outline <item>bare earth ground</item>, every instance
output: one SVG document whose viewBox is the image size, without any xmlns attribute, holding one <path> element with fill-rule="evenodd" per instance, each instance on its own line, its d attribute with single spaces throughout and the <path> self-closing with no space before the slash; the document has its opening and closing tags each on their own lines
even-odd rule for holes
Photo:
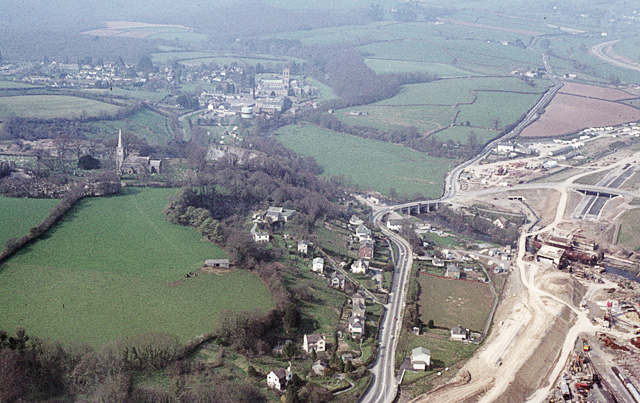
<svg viewBox="0 0 640 403">
<path fill-rule="evenodd" d="M 538 200 L 539 204 L 532 207 L 537 211 L 541 211 L 544 222 L 549 224 L 540 230 L 521 235 L 518 244 L 518 253 L 514 270 L 510 275 L 504 292 L 505 296 L 496 313 L 495 324 L 485 343 L 461 370 L 456 382 L 452 382 L 417 398 L 413 402 L 544 402 L 565 367 L 566 362 L 573 350 L 576 338 L 583 333 L 592 334 L 601 330 L 600 326 L 592 323 L 586 312 L 577 308 L 583 299 L 589 300 L 615 284 L 604 277 L 603 283 L 580 281 L 543 263 L 534 262 L 525 250 L 526 238 L 557 228 L 580 228 L 582 224 L 565 220 L 569 191 L 562 186 L 555 201 Z M 567 185 L 582 176 L 630 163 L 638 158 L 637 153 L 604 165 L 594 164 L 594 171 L 587 171 L 566 180 Z M 527 202 L 532 205 L 536 202 L 535 195 L 527 195 Z M 606 223 L 594 223 L 596 229 L 601 224 Z"/>
<path fill-rule="evenodd" d="M 565 82 L 563 86 L 558 93 L 562 93 L 606 100 L 611 101 L 616 101 L 637 97 L 621 90 L 589 85 L 570 82 Z"/>
<path fill-rule="evenodd" d="M 525 138 L 548 137 L 561 136 L 577 132 L 585 128 L 623 124 L 640 120 L 640 110 L 624 104 L 580 96 L 558 93 L 553 99 L 542 116 L 532 124 L 523 130 L 520 136 Z"/>
</svg>

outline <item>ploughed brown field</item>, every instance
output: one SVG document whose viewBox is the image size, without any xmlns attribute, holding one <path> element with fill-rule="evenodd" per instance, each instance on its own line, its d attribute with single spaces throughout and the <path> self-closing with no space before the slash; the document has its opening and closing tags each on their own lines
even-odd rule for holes
<svg viewBox="0 0 640 403">
<path fill-rule="evenodd" d="M 541 137 L 554 137 L 572 134 L 589 127 L 615 126 L 621 124 L 640 120 L 640 110 L 625 104 L 616 101 L 624 99 L 630 99 L 635 97 L 623 91 L 619 90 L 573 83 L 569 83 L 564 86 L 547 107 L 539 119 L 522 131 L 521 136 L 530 138 Z"/>
<path fill-rule="evenodd" d="M 583 84 L 575 83 L 569 83 L 565 82 L 563 86 L 558 92 L 562 93 L 593 98 L 597 98 L 605 100 L 614 101 L 636 98 L 636 97 L 622 90 L 602 87 Z"/>
</svg>

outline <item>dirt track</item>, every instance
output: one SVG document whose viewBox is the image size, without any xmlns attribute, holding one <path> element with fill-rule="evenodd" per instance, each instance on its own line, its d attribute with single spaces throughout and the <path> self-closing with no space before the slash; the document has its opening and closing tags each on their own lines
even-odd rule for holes
<svg viewBox="0 0 640 403">
<path fill-rule="evenodd" d="M 469 382 L 452 382 L 417 398 L 412 402 L 470 402 L 527 401 L 540 402 L 544 401 L 564 367 L 577 337 L 582 333 L 594 333 L 599 329 L 589 319 L 587 314 L 576 307 L 584 293 L 589 296 L 607 287 L 612 287 L 611 283 L 581 285 L 575 279 L 544 264 L 524 260 L 527 237 L 551 230 L 563 222 L 569 193 L 563 188 L 552 223 L 540 230 L 529 234 L 523 232 L 519 240 L 517 261 L 517 267 L 511 275 L 505 293 L 505 297 L 496 314 L 495 325 L 485 344 L 461 370 L 468 374 Z M 612 165 L 576 175 L 566 180 L 566 184 L 591 173 L 612 168 Z M 638 157 L 633 155 L 619 161 L 613 165 L 628 163 Z M 532 378 L 531 370 L 539 376 Z"/>
</svg>

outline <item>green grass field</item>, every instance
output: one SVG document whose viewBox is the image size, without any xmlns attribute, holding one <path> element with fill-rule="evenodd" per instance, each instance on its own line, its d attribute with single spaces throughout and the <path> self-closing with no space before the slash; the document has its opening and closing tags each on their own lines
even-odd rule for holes
<svg viewBox="0 0 640 403">
<path fill-rule="evenodd" d="M 30 228 L 36 225 L 47 217 L 49 209 L 56 205 L 60 201 L 56 199 L 36 199 L 16 198 L 0 197 L 0 221 L 3 225 L 0 225 L 0 248 L 4 248 L 6 240 L 12 237 L 21 237 L 27 235 Z"/>
<path fill-rule="evenodd" d="M 89 99 L 62 95 L 26 95 L 24 96 L 0 97 L 0 113 L 5 114 L 13 114 L 19 117 L 24 117 L 40 119 L 63 118 L 80 118 L 84 112 L 88 116 L 100 116 L 101 114 L 114 115 L 121 107 L 102 102 Z"/>
<path fill-rule="evenodd" d="M 369 58 L 391 60 L 398 60 L 422 62 L 448 64 L 453 61 L 453 57 L 446 53 L 437 41 L 427 41 L 407 40 L 405 41 L 397 41 L 379 42 L 366 45 L 358 49 Z"/>
<path fill-rule="evenodd" d="M 640 61 L 640 37 L 634 36 L 635 37 L 626 38 L 621 40 L 613 46 L 615 52 L 622 56 L 626 57 L 632 60 Z"/>
<path fill-rule="evenodd" d="M 426 275 L 420 275 L 418 279 L 420 286 L 419 307 L 422 320 L 425 324 L 432 318 L 436 326 L 449 328 L 459 325 L 475 331 L 482 331 L 491 308 L 493 296 L 488 285 L 483 283 L 447 279 Z"/>
<path fill-rule="evenodd" d="M 496 137 L 500 133 L 494 130 L 473 127 L 459 126 L 453 126 L 432 134 L 440 141 L 446 141 L 450 139 L 455 142 L 459 142 L 467 145 L 470 133 L 474 132 L 479 144 L 484 144 Z"/>
<path fill-rule="evenodd" d="M 159 102 L 169 94 L 169 91 L 165 89 L 150 90 L 131 87 L 114 87 L 110 89 L 90 89 L 85 91 L 92 93 L 99 93 L 103 95 L 115 96 L 149 100 Z"/>
<path fill-rule="evenodd" d="M 9 81 L 5 80 L 0 80 L 0 90 L 7 89 L 25 89 L 36 88 L 38 87 L 27 83 Z"/>
<path fill-rule="evenodd" d="M 177 51 L 170 51 L 168 52 L 163 52 L 153 53 L 151 56 L 154 64 L 166 64 L 173 60 L 183 60 L 190 59 L 211 57 L 212 55 L 208 53 L 198 52 L 193 52 L 187 51 L 183 52 Z"/>
<path fill-rule="evenodd" d="M 116 136 L 119 130 L 127 131 L 137 136 L 145 138 L 151 144 L 160 144 L 165 143 L 172 138 L 167 131 L 164 117 L 154 112 L 147 109 L 143 109 L 133 115 L 123 120 L 105 120 L 97 122 L 93 122 L 89 124 L 90 130 L 86 136 L 99 139 L 105 139 L 111 136 Z"/>
<path fill-rule="evenodd" d="M 366 65 L 378 74 L 391 73 L 409 73 L 413 72 L 422 73 L 427 73 L 439 77 L 464 77 L 476 75 L 476 73 L 459 69 L 450 65 L 439 63 L 431 63 L 410 61 L 398 60 L 372 59 L 369 58 L 365 60 Z"/>
<path fill-rule="evenodd" d="M 372 188 L 388 195 L 391 187 L 399 194 L 412 195 L 416 192 L 428 197 L 436 197 L 441 194 L 443 177 L 455 161 L 442 158 L 431 157 L 411 149 L 402 146 L 374 140 L 365 139 L 312 126 L 289 126 L 280 130 L 278 138 L 285 146 L 300 155 L 311 156 L 324 168 L 324 176 L 343 175 L 365 189 Z"/>
<path fill-rule="evenodd" d="M 208 258 L 224 257 L 224 252 L 214 245 L 201 239 L 193 229 L 165 223 L 162 210 L 175 189 L 129 189 L 122 195 L 84 200 L 59 224 L 40 240 L 22 250 L 0 268 L 0 303 L 4 307 L 0 322 L 0 328 L 11 330 L 18 325 L 23 326 L 33 335 L 67 341 L 75 340 L 98 345 L 110 340 L 147 332 L 169 332 L 177 335 L 184 341 L 210 330 L 223 310 L 266 310 L 273 306 L 273 301 L 262 281 L 251 273 L 238 271 L 222 274 L 201 273 L 196 277 L 184 278 L 185 274 L 198 268 Z"/>
<path fill-rule="evenodd" d="M 502 130 L 505 126 L 515 122 L 524 114 L 525 114 L 533 107 L 540 97 L 538 94 L 526 94 L 499 92 L 477 92 L 477 98 L 473 104 L 469 105 L 462 105 L 456 121 L 457 124 L 461 125 L 469 121 L 471 126 L 494 129 L 494 119 L 499 119 L 497 126 L 498 130 Z"/>
<path fill-rule="evenodd" d="M 424 132 L 442 128 L 448 126 L 453 123 L 456 111 L 455 108 L 448 106 L 432 106 L 428 105 L 406 106 L 397 106 L 375 105 L 359 106 L 336 111 L 336 115 L 338 119 L 347 124 L 354 126 L 363 126 L 386 130 L 391 130 L 405 127 L 414 126 Z M 369 113 L 365 116 L 353 116 L 348 113 L 352 111 L 359 111 Z"/>
<path fill-rule="evenodd" d="M 473 102 L 474 98 L 472 91 L 495 91 L 516 92 L 540 94 L 548 88 L 545 81 L 534 81 L 533 87 L 516 78 L 490 77 L 471 78 L 440 79 L 429 83 L 406 85 L 402 87 L 402 91 L 394 97 L 377 102 L 376 105 L 420 105 L 425 104 L 452 105 Z"/>
<path fill-rule="evenodd" d="M 640 209 L 634 209 L 624 213 L 619 220 L 620 224 L 620 230 L 619 228 L 617 243 L 622 246 L 635 250 L 640 250 L 640 228 L 637 224 L 640 220 Z"/>
<path fill-rule="evenodd" d="M 448 338 L 450 334 L 448 330 L 438 329 L 431 329 L 419 336 L 412 335 L 403 330 L 402 335 L 398 343 L 396 358 L 397 365 L 405 357 L 411 355 L 412 348 L 421 347 L 429 349 L 431 353 L 432 367 L 432 371 L 422 372 L 420 377 L 425 376 L 447 367 L 451 367 L 455 363 L 470 356 L 477 347 L 477 345 L 464 343 L 457 341 L 453 341 Z"/>
</svg>

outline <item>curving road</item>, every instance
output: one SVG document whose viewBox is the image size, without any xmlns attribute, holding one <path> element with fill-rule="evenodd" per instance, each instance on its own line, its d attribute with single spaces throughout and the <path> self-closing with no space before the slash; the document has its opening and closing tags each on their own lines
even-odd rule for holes
<svg viewBox="0 0 640 403">
<path fill-rule="evenodd" d="M 375 403 L 384 403 L 393 401 L 397 393 L 398 385 L 396 378 L 395 363 L 397 336 L 401 328 L 406 288 L 412 265 L 412 254 L 410 245 L 404 238 L 389 230 L 381 224 L 382 219 L 390 210 L 383 210 L 374 213 L 372 220 L 391 241 L 397 245 L 399 252 L 396 263 L 392 287 L 390 291 L 388 303 L 384 307 L 385 311 L 382 325 L 380 330 L 378 356 L 374 366 L 370 369 L 373 375 L 372 381 L 369 388 L 361 398 L 360 402 Z"/>
<path fill-rule="evenodd" d="M 398 247 L 400 255 L 396 263 L 392 286 L 379 335 L 379 347 L 377 360 L 371 369 L 373 376 L 370 386 L 358 402 L 365 403 L 384 403 L 393 401 L 397 395 L 398 385 L 395 368 L 396 338 L 400 330 L 405 301 L 406 287 L 412 264 L 412 253 L 411 248 L 407 241 L 381 224 L 383 217 L 393 210 L 396 210 L 403 206 L 394 206 L 389 208 L 381 209 L 374 212 L 372 222 Z M 456 196 L 459 191 L 458 179 L 462 171 L 469 166 L 486 157 L 498 143 L 512 138 L 518 135 L 521 130 L 536 119 L 540 109 L 545 107 L 562 86 L 562 82 L 557 79 L 548 61 L 548 56 L 544 53 L 543 62 L 548 76 L 554 84 L 540 99 L 521 122 L 510 132 L 488 143 L 482 151 L 475 157 L 459 165 L 450 171 L 445 180 L 445 185 L 443 196 L 438 199 L 411 203 L 410 205 L 450 200 Z"/>
<path fill-rule="evenodd" d="M 640 67 L 637 63 L 631 64 L 626 62 L 622 60 L 617 59 L 610 56 L 605 53 L 604 49 L 617 43 L 620 40 L 614 40 L 595 45 L 591 49 L 591 53 L 596 57 L 608 63 L 619 67 L 628 69 L 633 70 L 640 71 Z"/>
</svg>

